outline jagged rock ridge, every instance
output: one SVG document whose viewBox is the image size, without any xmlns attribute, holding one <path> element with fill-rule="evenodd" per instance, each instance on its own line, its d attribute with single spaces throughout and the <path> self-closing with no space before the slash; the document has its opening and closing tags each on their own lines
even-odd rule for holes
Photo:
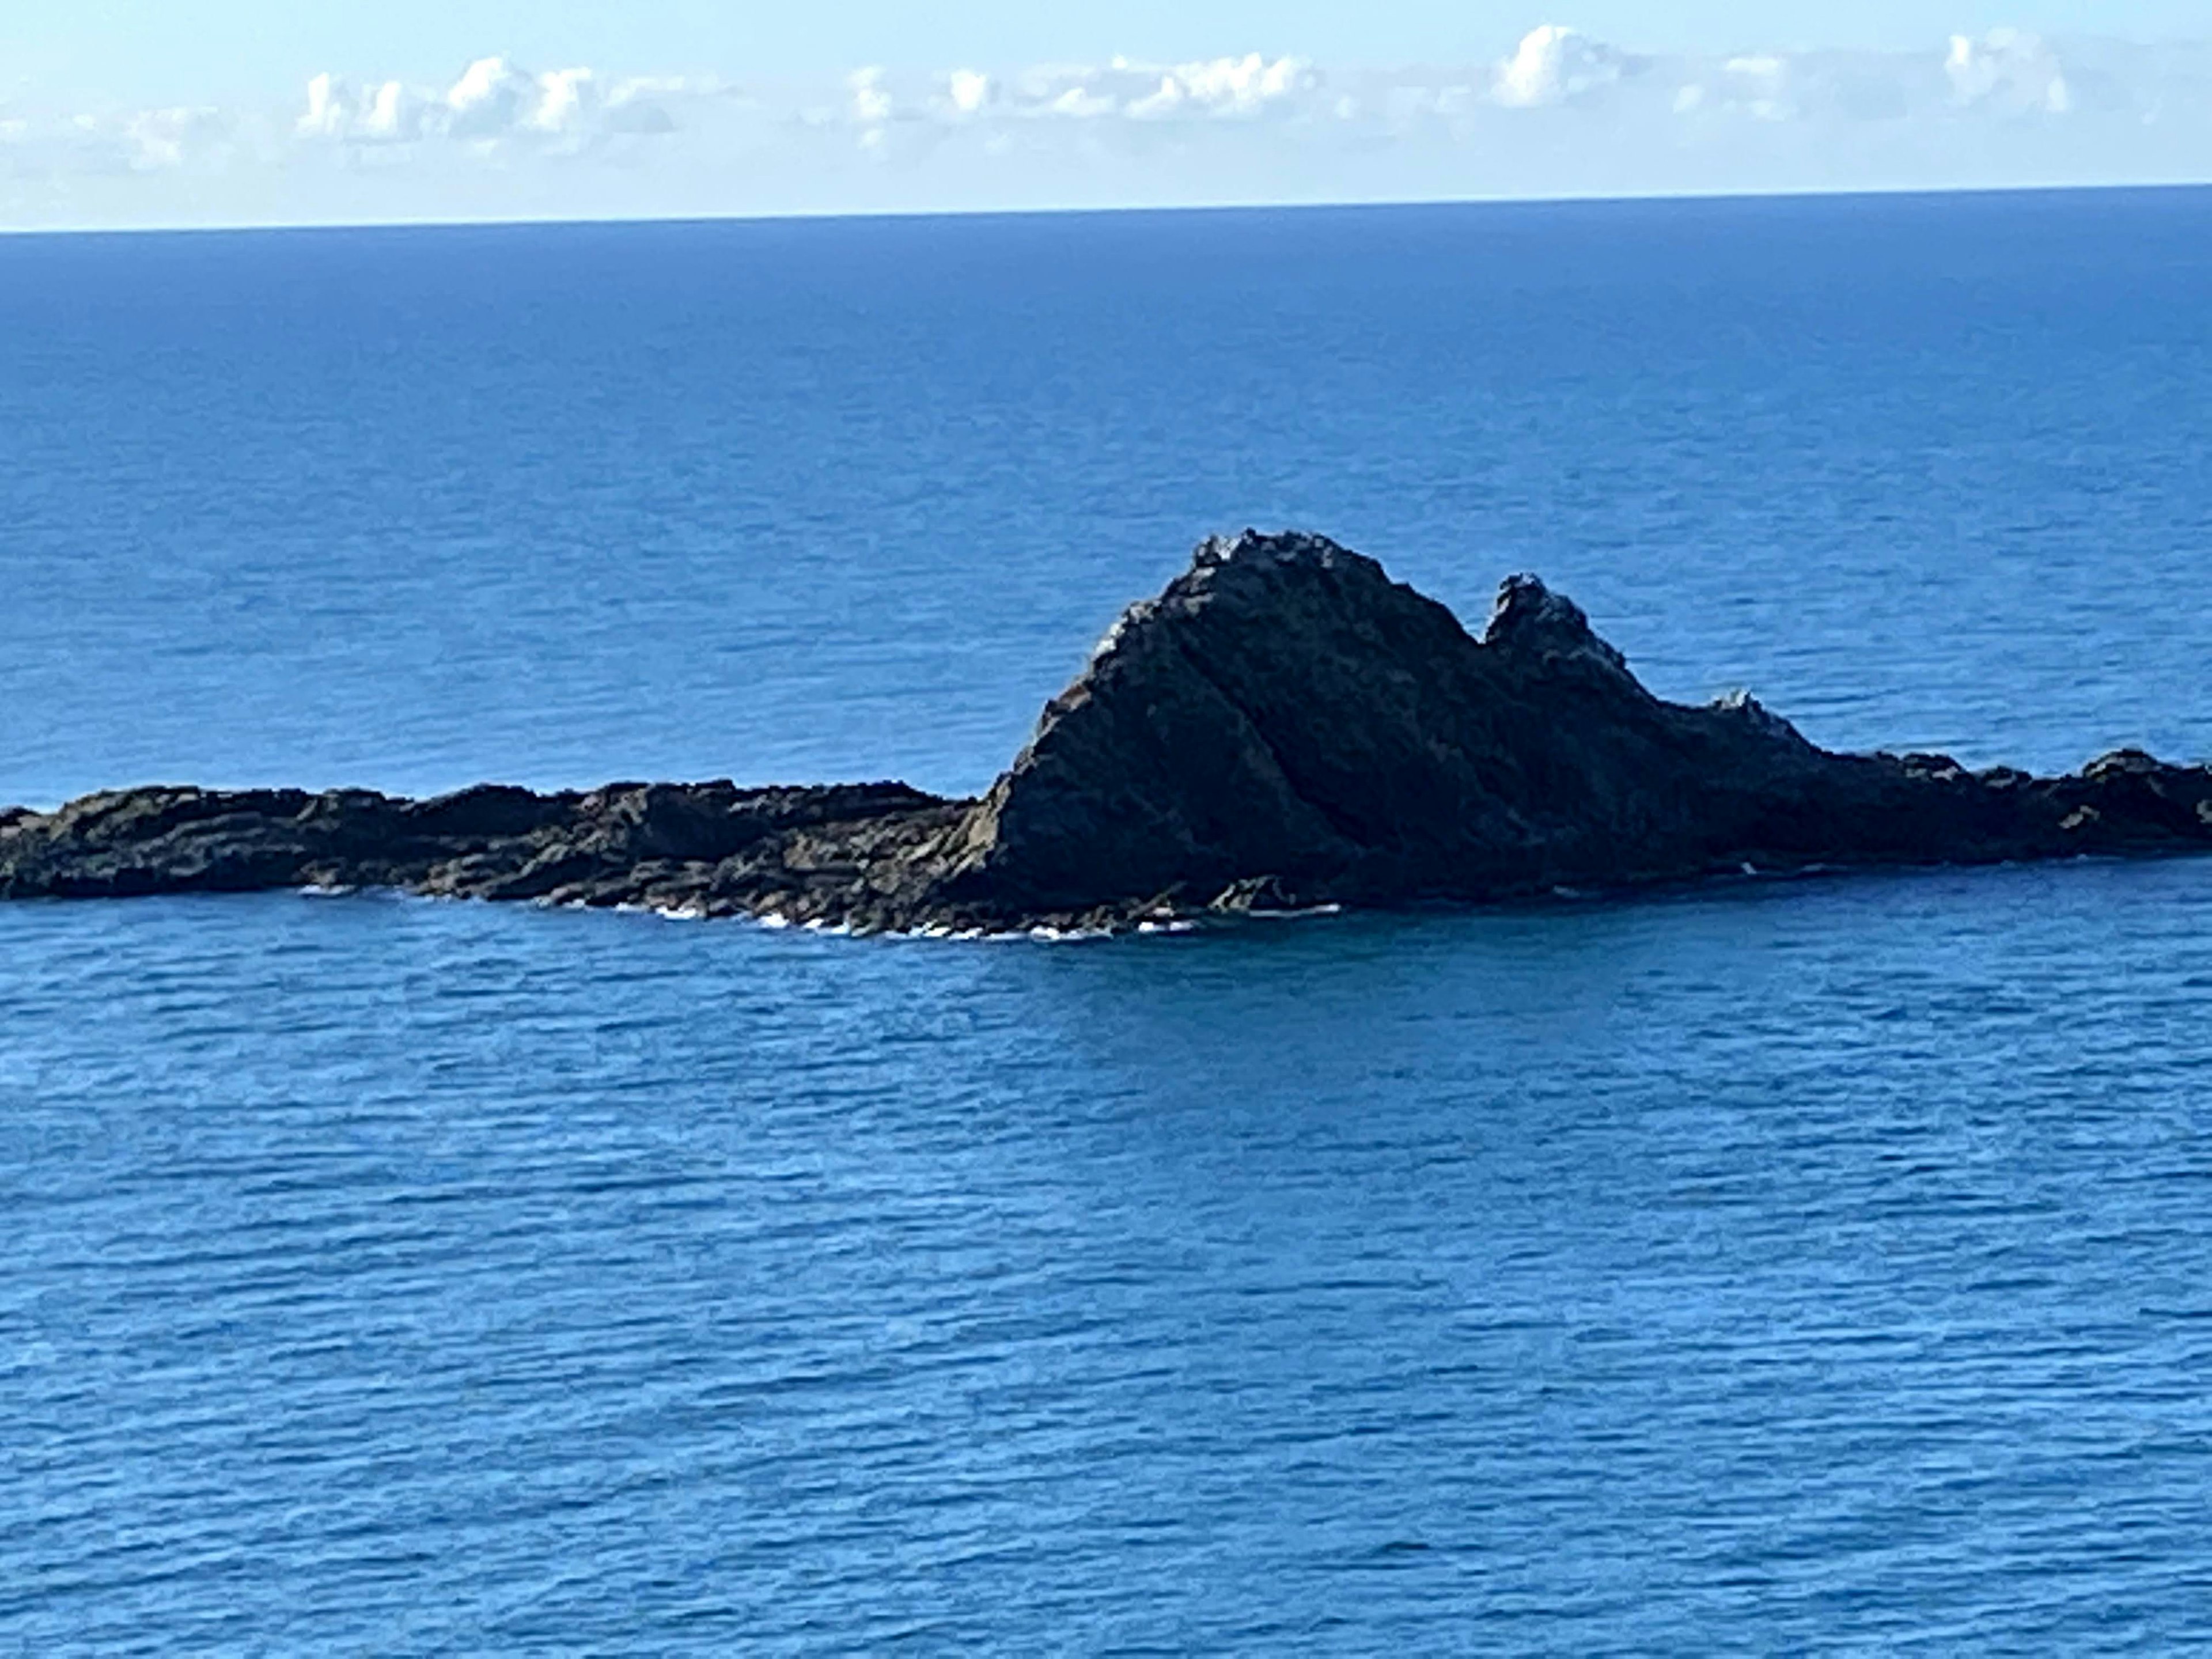
<svg viewBox="0 0 2212 1659">
<path fill-rule="evenodd" d="M 1508 580 L 1480 640 L 1447 611 L 1326 538 L 1247 533 L 1201 544 L 1186 574 L 1122 615 L 1079 677 L 1048 706 L 1034 739 L 980 801 L 943 800 L 893 783 L 746 791 L 730 785 L 625 785 L 551 796 L 490 786 L 422 803 L 359 792 L 133 790 L 89 796 L 49 815 L 0 811 L 0 897 L 82 896 L 312 885 L 387 885 L 431 893 L 761 916 L 878 930 L 1121 926 L 1222 909 L 1499 899 L 1561 888 L 1622 887 L 1755 868 L 1952 863 L 2212 849 L 2212 769 L 2176 767 L 2126 750 L 2055 780 L 2003 769 L 1971 774 L 1943 756 L 1832 755 L 1747 696 L 1692 708 L 1652 696 L 1571 602 L 1526 575 Z"/>
</svg>

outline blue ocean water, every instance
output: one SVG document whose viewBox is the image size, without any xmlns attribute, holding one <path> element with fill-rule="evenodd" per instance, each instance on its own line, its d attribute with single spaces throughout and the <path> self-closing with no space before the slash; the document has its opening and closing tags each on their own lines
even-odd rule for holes
<svg viewBox="0 0 2212 1659">
<path fill-rule="evenodd" d="M 0 1650 L 1413 1652 L 2169 1651 L 2211 1641 L 2212 860 L 1748 884 L 1640 902 L 1305 923 L 1080 945 L 890 942 L 359 895 L 0 908 Z M 2212 191 L 2059 195 L 0 240 L 0 798 L 34 802 L 149 778 L 438 788 L 481 778 L 893 776 L 958 791 L 986 783 L 1121 604 L 1159 585 L 1208 529 L 1290 523 L 1330 532 L 1477 618 L 1508 570 L 1540 569 L 1672 696 L 1748 685 L 1819 738 L 2063 767 L 2118 743 L 2212 754 Z"/>
</svg>

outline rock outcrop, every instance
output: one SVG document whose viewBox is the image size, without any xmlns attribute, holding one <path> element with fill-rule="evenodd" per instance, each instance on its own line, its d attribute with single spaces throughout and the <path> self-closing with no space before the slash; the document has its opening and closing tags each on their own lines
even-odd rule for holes
<svg viewBox="0 0 2212 1659">
<path fill-rule="evenodd" d="M 1480 902 L 1571 889 L 1626 888 L 1715 873 L 2212 851 L 2212 769 L 2175 767 L 2125 750 L 2063 778 L 1966 769 L 1943 756 L 1830 754 L 1747 696 L 1693 708 L 1652 696 L 1571 602 L 1526 575 L 1508 580 L 1481 638 L 1368 559 L 1318 537 L 1247 533 L 1201 544 L 1188 571 L 1117 621 L 1078 679 L 1048 706 L 1034 739 L 980 801 L 945 800 L 893 783 L 746 790 L 730 784 L 626 784 L 550 796 L 492 785 L 420 803 L 368 793 L 145 788 L 88 796 L 50 814 L 0 811 L 0 897 L 65 897 L 307 886 L 394 886 L 427 893 L 735 915 L 876 930 L 1122 927 L 1228 910 Z"/>
</svg>

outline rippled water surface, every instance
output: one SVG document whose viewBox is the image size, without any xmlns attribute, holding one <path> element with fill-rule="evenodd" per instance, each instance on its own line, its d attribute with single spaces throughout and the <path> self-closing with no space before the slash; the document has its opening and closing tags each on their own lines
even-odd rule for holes
<svg viewBox="0 0 2212 1659">
<path fill-rule="evenodd" d="M 2212 860 L 1743 884 L 1644 902 L 1314 922 L 1109 943 L 937 945 L 356 896 L 0 908 L 0 1651 L 2177 1651 L 2212 1641 Z M 145 776 L 436 787 L 476 777 L 902 775 L 945 789 L 982 784 L 1119 604 L 1170 574 L 1199 532 L 1253 520 L 1329 529 L 1468 611 L 1509 568 L 1540 568 L 1672 694 L 1748 684 L 1820 738 L 2062 765 L 2130 740 L 2191 759 L 2212 749 L 2212 193 L 4 241 L 0 257 L 0 797 L 35 801 Z"/>
</svg>

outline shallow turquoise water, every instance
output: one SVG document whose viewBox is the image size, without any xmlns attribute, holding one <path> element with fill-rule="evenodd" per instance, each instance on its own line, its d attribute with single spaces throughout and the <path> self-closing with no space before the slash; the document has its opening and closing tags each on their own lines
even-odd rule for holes
<svg viewBox="0 0 2212 1659">
<path fill-rule="evenodd" d="M 2212 1637 L 2202 1542 L 2212 1354 L 2212 861 L 1742 884 L 1639 902 L 1273 925 L 1103 944 L 863 942 L 639 917 L 302 896 L 0 910 L 0 1647 L 33 1651 L 1395 1651 L 2174 1650 Z M 2113 742 L 2209 751 L 2211 196 L 2154 196 L 38 241 L 0 245 L 0 796 L 37 800 L 145 775 L 434 787 L 472 777 L 906 775 L 945 788 L 984 781 L 1111 613 L 1218 524 L 1294 520 L 1337 532 L 1468 611 L 1522 565 L 1574 592 L 1662 689 L 1693 696 L 1744 681 L 1820 736 L 2068 765 Z"/>
</svg>

